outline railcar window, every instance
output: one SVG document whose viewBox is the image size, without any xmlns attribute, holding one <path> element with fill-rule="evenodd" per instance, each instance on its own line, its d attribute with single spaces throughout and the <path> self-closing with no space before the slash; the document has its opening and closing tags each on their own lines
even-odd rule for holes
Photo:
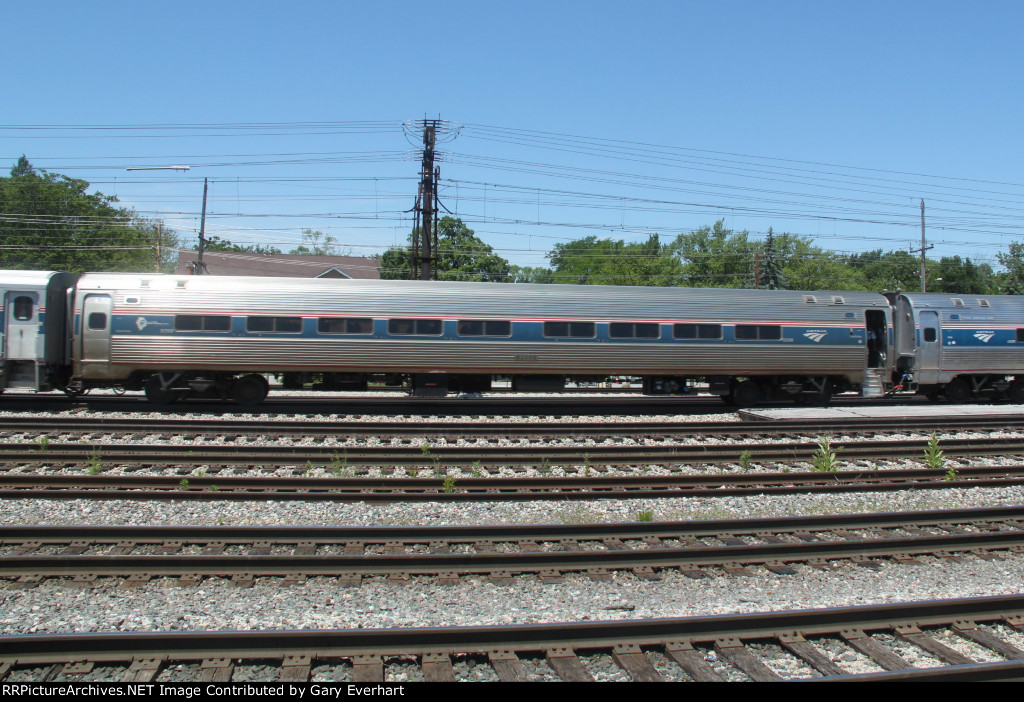
<svg viewBox="0 0 1024 702">
<path fill-rule="evenodd" d="M 609 334 L 610 338 L 660 338 L 659 325 L 655 323 L 613 323 L 609 323 Z"/>
<path fill-rule="evenodd" d="M 511 322 L 504 320 L 459 320 L 457 326 L 457 332 L 459 336 L 482 336 L 505 337 L 511 336 Z"/>
<path fill-rule="evenodd" d="M 199 315 L 175 315 L 175 331 L 205 331 L 210 332 L 229 331 L 231 318 L 227 316 Z"/>
<path fill-rule="evenodd" d="M 94 312 L 89 314 L 87 321 L 87 326 L 89 330 L 105 330 L 107 326 L 107 314 L 99 312 Z"/>
<path fill-rule="evenodd" d="M 18 321 L 27 321 L 32 319 L 34 306 L 32 298 L 25 296 L 19 296 L 14 299 L 13 309 L 14 319 Z"/>
<path fill-rule="evenodd" d="M 935 328 L 928 327 L 924 329 L 923 336 L 925 342 L 932 342 L 936 341 L 937 337 L 937 332 Z"/>
<path fill-rule="evenodd" d="M 736 325 L 735 330 L 735 338 L 738 340 L 777 340 L 781 339 L 781 325 Z"/>
<path fill-rule="evenodd" d="M 543 327 L 543 335 L 547 337 L 580 338 L 593 338 L 596 334 L 596 327 L 595 323 L 589 322 L 544 322 Z"/>
<path fill-rule="evenodd" d="M 676 339 L 722 339 L 722 327 L 718 324 L 696 324 L 681 323 L 673 325 L 673 337 Z"/>
<path fill-rule="evenodd" d="M 1024 342 L 1024 329 L 1020 328 L 1016 329 L 1016 339 L 1017 343 Z"/>
<path fill-rule="evenodd" d="M 373 331 L 373 320 L 362 318 L 319 318 L 318 323 L 318 332 L 322 334 L 371 334 Z"/>
<path fill-rule="evenodd" d="M 298 317 L 247 317 L 246 324 L 246 332 L 297 333 L 302 332 L 302 320 Z"/>
<path fill-rule="evenodd" d="M 391 335 L 411 335 L 440 336 L 443 331 L 443 325 L 441 319 L 390 319 L 388 322 L 388 333 Z"/>
</svg>

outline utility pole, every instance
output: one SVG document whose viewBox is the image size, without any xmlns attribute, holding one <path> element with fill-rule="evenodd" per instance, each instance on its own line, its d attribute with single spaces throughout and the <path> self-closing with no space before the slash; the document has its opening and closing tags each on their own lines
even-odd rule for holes
<svg viewBox="0 0 1024 702">
<path fill-rule="evenodd" d="M 195 275 L 209 274 L 203 259 L 203 255 L 205 246 L 205 224 L 207 204 L 208 186 L 208 178 L 204 178 L 204 186 L 202 207 L 201 224 L 199 235 L 199 242 L 197 256 L 192 273 Z"/>
<path fill-rule="evenodd" d="M 419 270 L 419 280 L 432 280 L 436 277 L 437 247 L 436 219 L 437 215 L 437 183 L 439 179 L 439 169 L 434 166 L 436 135 L 438 120 L 423 120 L 423 143 L 424 149 L 421 170 L 421 178 L 415 210 L 417 214 L 417 224 L 414 230 L 412 260 L 412 271 Z"/>
<path fill-rule="evenodd" d="M 162 220 L 158 220 L 156 224 L 156 259 L 155 272 L 161 272 L 162 246 Z"/>
<path fill-rule="evenodd" d="M 909 253 L 915 253 L 920 251 L 920 285 L 922 293 L 926 292 L 926 259 L 925 252 L 933 246 L 926 245 L 925 220 L 925 204 L 922 197 L 920 204 L 921 222 L 921 247 L 919 250 L 911 249 Z"/>
</svg>

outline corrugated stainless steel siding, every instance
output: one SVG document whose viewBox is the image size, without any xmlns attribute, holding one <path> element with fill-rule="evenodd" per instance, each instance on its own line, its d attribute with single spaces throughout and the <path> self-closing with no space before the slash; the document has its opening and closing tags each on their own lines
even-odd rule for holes
<svg viewBox="0 0 1024 702">
<path fill-rule="evenodd" d="M 422 372 L 426 370 L 488 372 L 664 373 L 672 374 L 732 372 L 740 375 L 778 373 L 846 374 L 856 381 L 862 374 L 865 353 L 862 347 L 843 347 L 713 344 L 655 344 L 643 346 L 613 343 L 591 343 L 461 342 L 457 341 L 349 340 L 218 338 L 173 339 L 167 337 L 113 337 L 110 360 L 127 376 L 132 370 L 188 368 L 238 370 L 323 370 L 379 372 Z"/>
<path fill-rule="evenodd" d="M 235 278 L 151 276 L 149 287 L 139 287 L 140 276 L 89 274 L 79 290 L 101 289 L 114 291 L 117 314 L 149 314 L 172 311 L 242 314 L 248 313 L 326 315 L 481 317 L 541 319 L 614 318 L 649 320 L 715 320 L 784 321 L 812 324 L 837 323 L 863 323 L 863 309 L 888 307 L 884 297 L 870 293 L 833 293 L 842 296 L 846 304 L 831 304 L 832 293 L 812 293 L 822 302 L 807 304 L 802 292 L 717 289 L 507 284 L 402 281 L 300 280 L 269 278 Z M 137 297 L 138 304 L 124 305 L 125 297 Z"/>
<path fill-rule="evenodd" d="M 955 347 L 943 347 L 941 355 L 941 371 L 946 372 L 968 371 L 985 373 L 990 372 L 1003 373 L 1024 372 L 1024 345 L 1020 348 L 994 348 L 972 347 L 959 349 Z"/>
</svg>

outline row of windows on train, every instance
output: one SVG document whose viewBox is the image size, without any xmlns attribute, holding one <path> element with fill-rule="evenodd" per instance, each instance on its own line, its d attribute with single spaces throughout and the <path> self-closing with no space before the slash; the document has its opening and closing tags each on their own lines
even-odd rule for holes
<svg viewBox="0 0 1024 702">
<path fill-rule="evenodd" d="M 443 319 L 387 319 L 387 333 L 392 336 L 441 336 L 444 332 Z M 463 337 L 510 337 L 512 333 L 512 322 L 507 320 L 458 320 L 456 327 L 456 334 Z M 320 334 L 368 335 L 373 333 L 373 320 L 365 318 L 318 318 L 317 329 Z M 227 316 L 193 315 L 177 315 L 175 319 L 175 331 L 227 332 L 231 327 L 231 318 Z M 246 331 L 256 333 L 302 333 L 302 319 L 298 317 L 246 317 Z M 543 336 L 555 338 L 596 338 L 596 322 L 547 321 L 543 323 Z M 659 323 L 612 322 L 607 325 L 609 338 L 659 339 L 661 335 Z M 672 330 L 674 339 L 722 339 L 722 324 L 675 323 Z M 781 340 L 782 330 L 780 325 L 735 325 L 735 338 L 743 340 Z"/>
</svg>

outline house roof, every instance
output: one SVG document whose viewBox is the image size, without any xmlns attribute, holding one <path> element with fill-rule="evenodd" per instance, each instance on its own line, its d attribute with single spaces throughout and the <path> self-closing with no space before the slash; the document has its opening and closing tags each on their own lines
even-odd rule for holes
<svg viewBox="0 0 1024 702">
<path fill-rule="evenodd" d="M 380 258 L 375 257 L 298 255 L 294 254 L 264 254 L 211 251 L 204 251 L 203 258 L 208 274 L 228 276 L 257 276 L 311 278 L 324 277 L 363 279 L 379 279 Z M 190 274 L 198 253 L 193 250 L 183 250 L 179 252 L 177 274 Z"/>
</svg>

